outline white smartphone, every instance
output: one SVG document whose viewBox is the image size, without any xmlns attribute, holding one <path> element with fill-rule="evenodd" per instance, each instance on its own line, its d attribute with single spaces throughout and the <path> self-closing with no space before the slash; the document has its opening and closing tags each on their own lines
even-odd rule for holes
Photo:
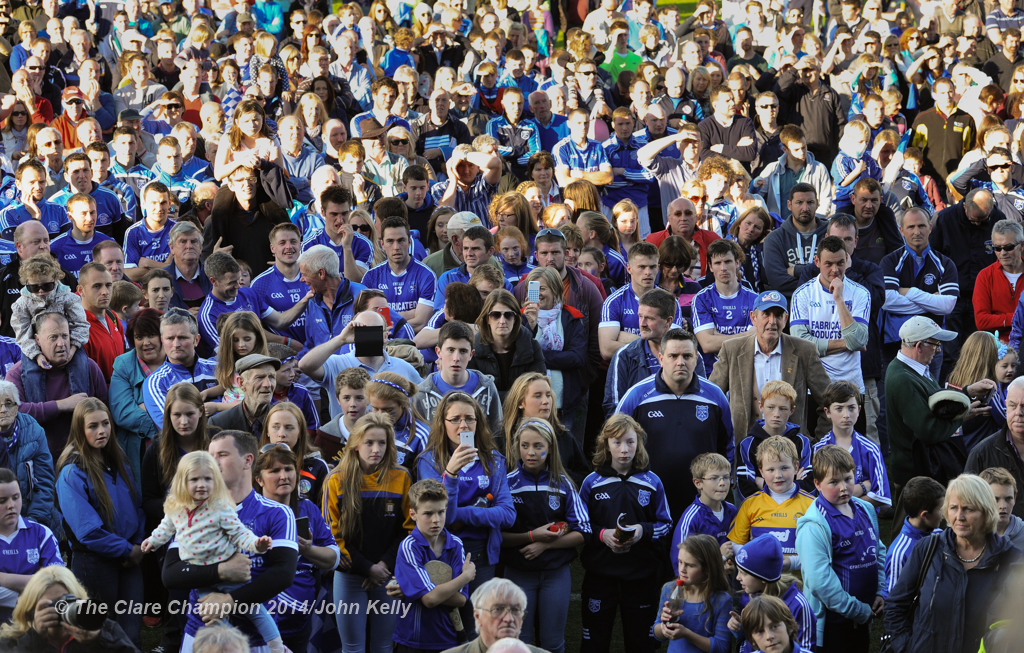
<svg viewBox="0 0 1024 653">
<path fill-rule="evenodd" d="M 464 431 L 460 433 L 460 444 L 462 444 L 475 448 L 475 432 L 471 431 Z"/>
<path fill-rule="evenodd" d="M 528 287 L 527 300 L 534 303 L 539 303 L 539 280 L 534 280 L 529 282 L 528 283 Z"/>
</svg>

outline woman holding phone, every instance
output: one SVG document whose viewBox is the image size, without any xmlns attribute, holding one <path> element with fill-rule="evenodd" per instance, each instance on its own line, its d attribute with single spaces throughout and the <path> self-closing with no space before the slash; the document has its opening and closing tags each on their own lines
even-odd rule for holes
<svg viewBox="0 0 1024 653">
<path fill-rule="evenodd" d="M 502 530 L 512 526 L 515 519 L 515 510 L 507 482 L 507 470 L 504 456 L 495 449 L 485 415 L 476 401 L 468 394 L 455 391 L 445 395 L 436 409 L 427 446 L 417 460 L 417 479 L 439 479 L 445 486 L 449 496 L 446 518 L 446 527 L 462 539 L 465 550 L 476 565 L 476 578 L 468 585 L 471 594 L 479 585 L 494 577 L 501 550 Z M 460 611 L 468 632 L 471 628 L 473 608 L 468 602 Z"/>
</svg>

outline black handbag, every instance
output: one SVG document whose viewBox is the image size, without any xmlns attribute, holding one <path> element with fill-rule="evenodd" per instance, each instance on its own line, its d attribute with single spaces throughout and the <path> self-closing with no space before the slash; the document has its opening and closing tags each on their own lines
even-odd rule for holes
<svg viewBox="0 0 1024 653">
<path fill-rule="evenodd" d="M 943 536 L 940 534 L 934 534 L 929 537 L 917 580 L 916 585 L 915 596 L 911 608 L 912 613 L 915 609 L 920 599 L 920 595 L 927 571 L 936 552 L 939 545 L 939 539 Z M 896 653 L 892 643 L 892 636 L 886 632 L 881 638 L 880 642 L 879 653 Z"/>
</svg>

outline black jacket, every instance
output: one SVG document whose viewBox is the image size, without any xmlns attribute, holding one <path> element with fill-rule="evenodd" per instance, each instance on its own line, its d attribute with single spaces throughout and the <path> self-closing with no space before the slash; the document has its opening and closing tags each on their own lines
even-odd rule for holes
<svg viewBox="0 0 1024 653">
<path fill-rule="evenodd" d="M 513 383 L 520 375 L 529 372 L 538 372 L 546 375 L 547 370 L 543 352 L 539 342 L 535 340 L 528 326 L 524 324 L 520 329 L 519 334 L 514 344 L 512 360 L 507 373 L 504 373 L 492 346 L 482 341 L 478 333 L 474 345 L 474 354 L 467 367 L 492 376 L 502 402 Z"/>
<path fill-rule="evenodd" d="M 969 453 L 965 469 L 965 473 L 978 474 L 983 470 L 992 467 L 1003 467 L 1012 474 L 1017 483 L 1018 488 L 1024 487 L 1024 463 L 1007 439 L 1006 429 L 1002 429 L 986 438 L 972 449 Z M 1024 518 L 1024 500 L 1020 500 L 1019 496 L 1012 512 L 1019 517 Z"/>
<path fill-rule="evenodd" d="M 841 129 L 846 122 L 846 112 L 843 108 L 838 93 L 829 86 L 822 82 L 816 91 L 812 91 L 799 81 L 797 71 L 790 68 L 775 79 L 774 90 L 780 101 L 779 124 L 796 124 L 804 130 L 808 148 L 818 161 L 830 162 L 836 157 L 841 133 Z M 767 75 L 777 75 L 771 69 Z"/>
<path fill-rule="evenodd" d="M 930 239 L 930 244 L 932 248 L 950 258 L 954 263 L 958 271 L 960 287 L 960 295 L 957 304 L 971 305 L 975 281 L 981 270 L 995 262 L 995 255 L 988 249 L 987 242 L 991 240 L 992 227 L 1005 216 L 996 206 L 986 222 L 976 226 L 967 219 L 964 203 L 962 201 L 941 211 L 936 215 Z"/>
<path fill-rule="evenodd" d="M 136 653 L 140 650 L 133 644 L 117 622 L 107 618 L 97 638 L 88 642 L 82 642 L 72 639 L 60 647 L 54 647 L 43 637 L 35 631 L 31 630 L 19 638 L 0 640 L 0 651 L 13 651 L 19 653 L 74 653 L 78 652 L 87 653 Z"/>
<path fill-rule="evenodd" d="M 246 214 L 239 205 L 233 192 L 225 185 L 220 188 L 215 196 L 212 212 L 204 227 L 202 260 L 208 259 L 219 239 L 223 239 L 221 246 L 233 245 L 232 255 L 237 259 L 246 261 L 250 265 L 253 279 L 267 269 L 273 258 L 269 243 L 269 233 L 277 224 L 289 222 L 288 214 L 282 206 L 258 193 L 255 200 L 257 209 L 246 222 Z"/>
</svg>

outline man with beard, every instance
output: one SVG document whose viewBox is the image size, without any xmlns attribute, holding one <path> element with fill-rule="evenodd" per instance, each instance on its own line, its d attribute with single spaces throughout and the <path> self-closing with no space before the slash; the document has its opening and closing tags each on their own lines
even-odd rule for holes
<svg viewBox="0 0 1024 653">
<path fill-rule="evenodd" d="M 764 256 L 765 272 L 768 286 L 790 296 L 796 289 L 804 267 L 813 264 L 814 253 L 818 240 L 824 236 L 825 224 L 817 219 L 816 213 L 819 204 L 816 191 L 812 185 L 802 182 L 794 185 L 789 193 L 788 206 L 791 212 L 790 218 L 779 228 L 772 231 L 764 241 Z"/>
</svg>

